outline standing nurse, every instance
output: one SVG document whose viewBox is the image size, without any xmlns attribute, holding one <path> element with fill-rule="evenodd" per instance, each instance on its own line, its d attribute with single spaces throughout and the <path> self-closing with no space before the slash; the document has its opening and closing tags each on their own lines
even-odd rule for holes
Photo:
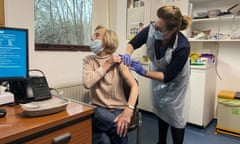
<svg viewBox="0 0 240 144">
<path fill-rule="evenodd" d="M 159 144 L 167 144 L 167 135 L 168 127 L 171 126 L 172 139 L 174 144 L 182 144 L 184 139 L 184 132 L 188 117 L 188 107 L 190 100 L 187 93 L 188 89 L 190 72 L 189 61 L 190 46 L 188 40 L 180 31 L 186 29 L 191 22 L 191 18 L 182 15 L 180 9 L 175 6 L 163 6 L 157 10 L 157 14 L 158 18 L 152 23 L 136 35 L 128 44 L 126 50 L 126 54 L 120 55 L 126 65 L 141 75 L 150 78 L 152 81 L 152 91 L 154 107 L 154 113 L 158 116 L 159 136 Z M 151 61 L 149 68 L 149 70 L 144 69 L 140 63 L 129 59 L 134 50 L 142 46 L 144 44 L 146 44 L 147 50 L 147 54 Z"/>
</svg>

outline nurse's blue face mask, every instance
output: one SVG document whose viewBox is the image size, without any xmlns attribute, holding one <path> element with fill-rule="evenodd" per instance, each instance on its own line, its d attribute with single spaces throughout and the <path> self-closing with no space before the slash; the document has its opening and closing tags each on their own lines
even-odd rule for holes
<svg viewBox="0 0 240 144">
<path fill-rule="evenodd" d="M 154 36 L 155 39 L 158 40 L 163 40 L 164 38 L 162 33 L 158 31 L 155 31 Z"/>
<path fill-rule="evenodd" d="M 156 40 L 163 40 L 164 38 L 164 34 L 162 34 L 168 30 L 166 29 L 161 29 L 154 23 L 155 30 L 154 37 Z"/>
</svg>

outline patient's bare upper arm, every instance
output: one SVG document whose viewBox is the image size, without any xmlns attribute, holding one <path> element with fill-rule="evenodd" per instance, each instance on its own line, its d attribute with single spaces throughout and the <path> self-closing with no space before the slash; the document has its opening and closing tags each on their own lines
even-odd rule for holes
<svg viewBox="0 0 240 144">
<path fill-rule="evenodd" d="M 133 86 L 135 83 L 136 85 L 136 83 L 135 79 L 130 70 L 127 66 L 122 63 L 120 65 L 120 72 L 123 78 L 127 83 L 129 86 Z"/>
</svg>

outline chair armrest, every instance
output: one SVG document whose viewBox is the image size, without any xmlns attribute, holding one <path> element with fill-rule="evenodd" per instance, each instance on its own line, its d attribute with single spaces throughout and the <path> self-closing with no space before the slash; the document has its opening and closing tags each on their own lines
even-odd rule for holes
<svg viewBox="0 0 240 144">
<path fill-rule="evenodd" d="M 141 112 L 138 111 L 140 110 L 136 108 L 134 111 L 133 115 L 131 119 L 130 125 L 129 126 L 128 131 L 135 130 L 133 129 L 137 128 L 140 124 L 141 126 L 142 120 Z"/>
</svg>

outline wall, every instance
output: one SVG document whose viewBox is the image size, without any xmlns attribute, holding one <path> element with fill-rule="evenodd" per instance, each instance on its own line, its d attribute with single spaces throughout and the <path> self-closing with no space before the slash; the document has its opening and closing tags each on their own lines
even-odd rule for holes
<svg viewBox="0 0 240 144">
<path fill-rule="evenodd" d="M 111 13 L 109 13 L 110 4 L 109 3 L 110 0 L 93 0 L 93 19 L 92 23 L 93 21 L 92 27 L 93 25 L 93 31 L 94 29 L 97 25 L 102 25 L 106 27 L 109 27 L 110 23 L 109 21 Z"/>
<path fill-rule="evenodd" d="M 115 21 L 115 26 L 116 27 L 112 26 L 113 30 L 115 30 L 118 35 L 119 41 L 119 47 L 117 51 L 119 53 L 123 53 L 125 50 L 127 42 L 126 39 L 126 23 L 127 23 L 126 21 L 127 17 L 126 19 L 127 11 L 127 0 L 112 0 L 115 1 L 115 5 L 111 5 L 113 6 L 112 9 L 113 11 L 115 8 L 116 14 L 116 15 L 111 16 L 116 18 L 114 19 L 116 20 L 112 20 Z M 113 22 L 112 24 L 114 24 Z"/>
<path fill-rule="evenodd" d="M 221 79 L 218 78 L 217 81 L 217 86 L 216 93 L 223 89 L 229 90 L 240 91 L 240 74 L 239 76 L 240 70 L 240 63 L 239 65 L 240 59 L 239 55 L 240 53 L 240 48 L 239 46 L 240 42 L 223 42 L 219 44 L 218 60 L 218 64 L 217 69 Z"/>
</svg>

